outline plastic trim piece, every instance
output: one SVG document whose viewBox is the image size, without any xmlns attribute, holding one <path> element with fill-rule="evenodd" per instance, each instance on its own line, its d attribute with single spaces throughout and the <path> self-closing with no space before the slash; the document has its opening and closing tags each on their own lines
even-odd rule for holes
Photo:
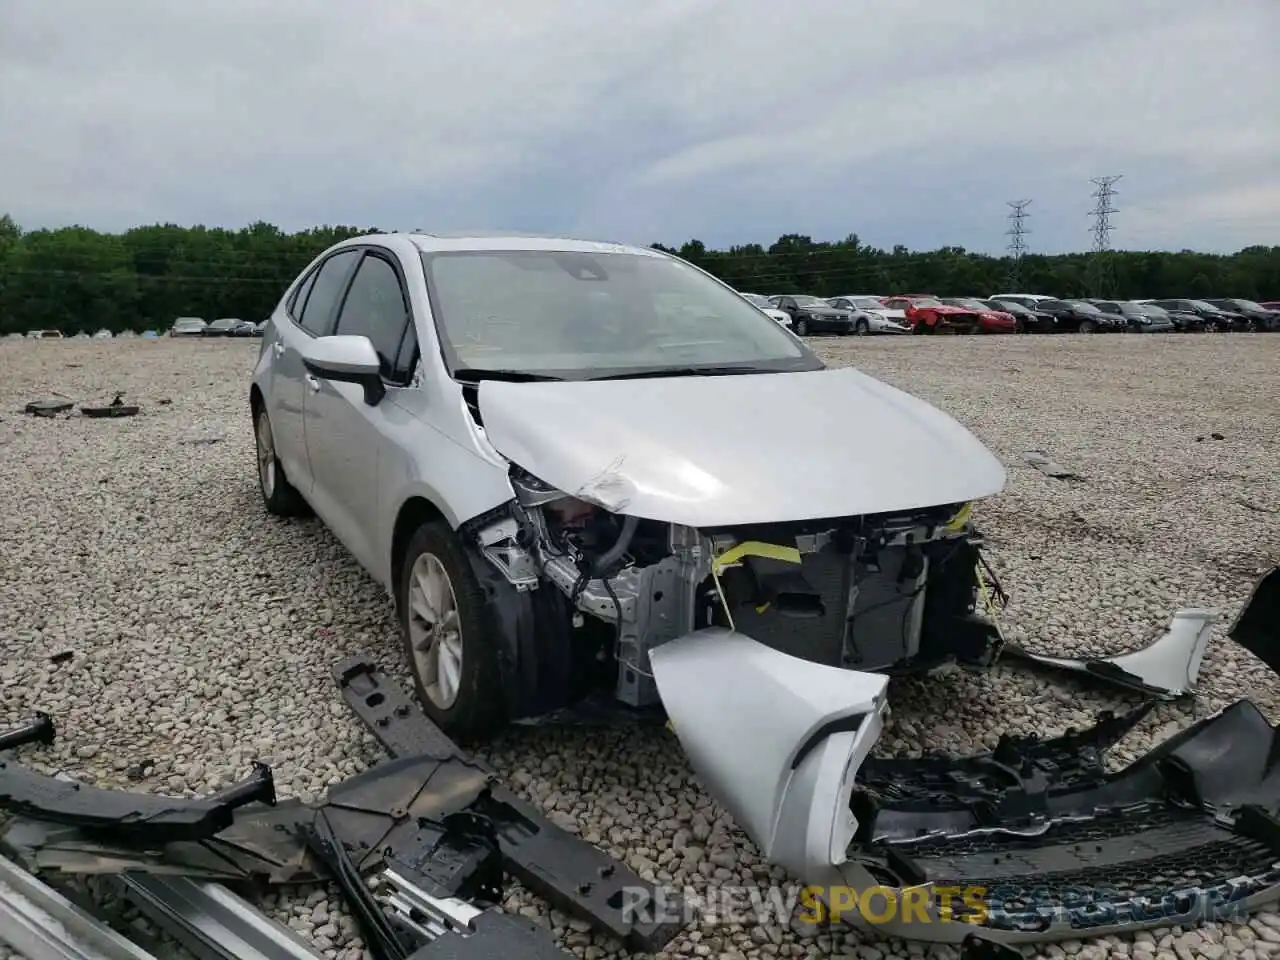
<svg viewBox="0 0 1280 960">
<path fill-rule="evenodd" d="M 1193 693 L 1216 614 L 1206 609 L 1185 609 L 1175 613 L 1167 631 L 1148 646 L 1116 656 L 1093 658 L 1062 658 L 1036 654 L 1015 645 L 1007 645 L 1004 652 L 1044 667 L 1084 674 L 1092 678 L 1164 700 L 1174 700 Z"/>
</svg>

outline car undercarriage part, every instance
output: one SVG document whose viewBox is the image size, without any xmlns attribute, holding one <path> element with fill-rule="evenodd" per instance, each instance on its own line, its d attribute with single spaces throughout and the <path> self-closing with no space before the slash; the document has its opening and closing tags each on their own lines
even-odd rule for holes
<svg viewBox="0 0 1280 960">
<path fill-rule="evenodd" d="M 34 773 L 7 756 L 0 763 L 0 808 L 15 814 L 0 837 L 0 847 L 31 870 L 116 877 L 125 895 L 200 957 L 295 957 L 298 946 L 220 883 L 282 884 L 337 880 L 373 947 L 389 958 L 548 957 L 563 955 L 546 929 L 492 908 L 501 903 L 505 873 L 562 910 L 623 942 L 631 950 L 656 953 L 676 934 L 680 924 L 632 917 L 629 903 L 651 887 L 626 866 L 555 825 L 500 784 L 495 772 L 460 750 L 405 693 L 364 658 L 354 658 L 334 668 L 343 697 L 395 758 L 331 787 L 326 802 L 312 806 L 293 800 L 275 801 L 269 770 L 260 766 L 249 781 L 206 798 L 182 799 L 99 789 Z M 51 740 L 53 724 L 44 716 L 0 739 L 8 747 Z M 216 952 L 228 943 L 244 944 L 243 953 Z"/>
<path fill-rule="evenodd" d="M 773 651 L 741 634 L 719 629 L 681 638 L 653 650 L 655 673 L 675 731 L 709 791 L 730 811 L 767 858 L 810 885 L 880 897 L 873 907 L 864 903 L 855 920 L 887 935 L 959 943 L 974 932 L 1001 943 L 1050 940 L 1232 918 L 1280 896 L 1280 733 L 1245 699 L 1181 732 L 1118 772 L 1106 772 L 1102 756 L 1150 710 L 1153 700 L 1123 716 L 1103 714 L 1095 727 L 1049 740 L 1005 736 L 989 754 L 971 757 L 870 758 L 883 718 L 883 676 L 822 666 Z M 1261 580 L 1230 633 L 1267 663 L 1280 663 L 1280 568 Z M 1157 679 L 1173 684 L 1192 677 L 1204 649 L 1207 619 L 1196 610 L 1155 647 L 1182 657 L 1175 670 L 1164 664 Z M 1144 691 L 1155 675 L 1130 660 L 1115 670 L 1142 671 Z"/>
<path fill-rule="evenodd" d="M 953 504 L 896 514 L 706 530 L 619 515 L 554 488 L 513 466 L 510 477 L 517 499 L 466 526 L 463 537 L 475 544 L 473 563 L 515 651 L 505 661 L 512 687 L 523 677 L 539 677 L 543 698 L 515 689 L 513 710 L 517 719 L 567 705 L 603 687 L 629 708 L 657 708 L 661 703 L 648 656 L 654 648 L 705 627 L 729 627 L 783 652 L 820 663 L 862 670 L 918 671 L 953 660 L 972 666 L 988 666 L 998 657 L 1003 642 L 998 628 L 978 606 L 981 537 L 970 527 L 968 505 Z M 592 673 L 562 662 L 565 658 L 599 667 Z M 558 685 L 559 702 L 547 703 L 545 690 Z"/>
<path fill-rule="evenodd" d="M 25 960 L 154 960 L 154 956 L 98 920 L 7 858 L 0 857 L 0 943 L 18 951 Z"/>
</svg>

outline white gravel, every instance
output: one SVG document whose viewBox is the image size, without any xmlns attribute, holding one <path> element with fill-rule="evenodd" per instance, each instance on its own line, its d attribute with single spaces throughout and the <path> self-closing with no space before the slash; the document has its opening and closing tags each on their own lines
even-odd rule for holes
<svg viewBox="0 0 1280 960">
<path fill-rule="evenodd" d="M 252 758 L 272 763 L 281 794 L 309 797 L 381 759 L 379 750 L 340 703 L 328 674 L 334 660 L 363 649 L 398 668 L 396 631 L 386 598 L 316 521 L 278 523 L 259 507 L 245 397 L 258 343 L 157 341 L 0 344 L 0 725 L 48 710 L 63 734 L 54 748 L 23 750 L 24 762 L 108 786 L 177 794 L 214 789 L 247 774 Z M 829 360 L 848 362 L 935 402 L 973 428 L 1011 466 L 1008 491 L 976 513 L 991 542 L 990 556 L 1013 600 L 1004 621 L 1012 637 L 1044 651 L 1118 651 L 1154 636 L 1177 606 L 1208 605 L 1233 618 L 1255 577 L 1280 560 L 1280 335 L 815 340 Z M 521 729 L 504 736 L 487 754 L 515 787 L 645 875 L 703 890 L 712 879 L 766 885 L 771 874 L 727 817 L 703 795 L 666 732 Z M 992 744 L 1002 729 L 1046 733 L 1090 722 L 1093 710 L 1133 702 L 1001 669 L 896 683 L 885 751 L 971 750 Z M 669 954 L 724 958 L 825 955 L 865 957 L 950 956 L 953 951 L 841 932 L 813 938 L 777 922 L 766 927 L 707 925 L 679 936 Z M 1266 958 L 1280 951 L 1280 917 L 1264 913 L 1250 923 L 1044 947 L 1041 954 L 1161 960 Z M 1125 744 L 1121 758 L 1243 694 L 1280 718 L 1280 683 L 1257 661 L 1225 640 L 1220 626 L 1209 649 L 1196 708 L 1163 707 Z M 333 888 L 269 897 L 265 906 L 335 958 L 365 955 Z M 33 419 L 18 412 L 24 402 L 56 391 L 78 401 L 107 401 L 117 389 L 144 409 L 135 420 Z M 508 908 L 548 920 L 575 953 L 589 959 L 617 955 L 617 948 L 517 890 Z M 1040 449 L 1085 477 L 1079 484 L 1053 480 L 1019 462 L 1029 449 Z M 150 759 L 143 781 L 129 781 L 124 770 Z"/>
</svg>

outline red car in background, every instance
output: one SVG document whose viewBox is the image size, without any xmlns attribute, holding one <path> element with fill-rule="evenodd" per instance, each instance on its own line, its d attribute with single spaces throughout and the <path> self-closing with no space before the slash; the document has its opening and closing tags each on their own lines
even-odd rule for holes
<svg viewBox="0 0 1280 960">
<path fill-rule="evenodd" d="M 1010 313 L 993 309 L 975 298 L 953 297 L 941 298 L 945 304 L 973 311 L 978 315 L 981 332 L 994 334 L 1015 333 L 1020 332 L 1017 318 Z"/>
<path fill-rule="evenodd" d="M 959 333 L 978 333 L 981 327 L 981 320 L 976 311 L 952 306 L 944 303 L 937 297 L 920 294 L 904 294 L 886 298 L 882 301 L 888 308 L 903 310 L 905 320 L 915 334 Z"/>
</svg>

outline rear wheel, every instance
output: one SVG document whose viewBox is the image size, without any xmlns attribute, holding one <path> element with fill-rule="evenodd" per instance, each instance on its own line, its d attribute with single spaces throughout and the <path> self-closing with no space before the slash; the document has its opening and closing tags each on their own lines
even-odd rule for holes
<svg viewBox="0 0 1280 960">
<path fill-rule="evenodd" d="M 422 525 L 411 539 L 405 553 L 397 594 L 397 605 L 407 661 L 413 675 L 416 694 L 427 715 L 450 736 L 463 739 L 481 738 L 496 731 L 506 720 L 498 659 L 498 636 L 482 590 L 452 529 L 439 519 Z"/>
<path fill-rule="evenodd" d="M 310 512 L 308 504 L 290 483 L 276 454 L 273 431 L 267 411 L 263 408 L 258 411 L 254 421 L 258 475 L 264 505 L 269 513 L 279 516 L 303 516 Z"/>
</svg>

